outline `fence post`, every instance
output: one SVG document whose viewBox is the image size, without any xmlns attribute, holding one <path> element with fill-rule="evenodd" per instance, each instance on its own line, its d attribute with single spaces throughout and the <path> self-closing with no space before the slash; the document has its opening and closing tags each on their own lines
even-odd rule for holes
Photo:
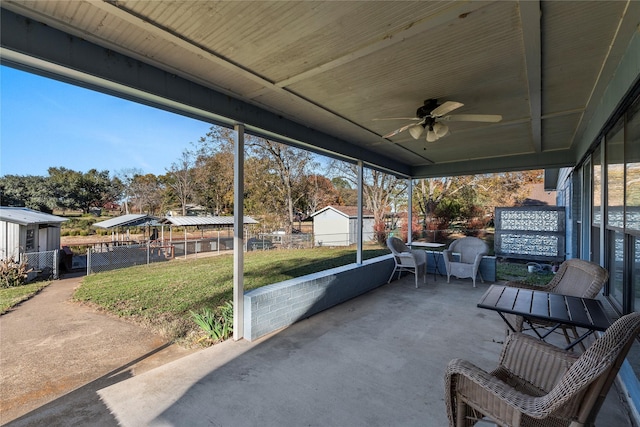
<svg viewBox="0 0 640 427">
<path fill-rule="evenodd" d="M 91 248 L 87 248 L 87 276 L 90 275 L 91 271 Z"/>
<path fill-rule="evenodd" d="M 54 250 L 53 253 L 53 277 L 54 279 L 58 279 L 59 278 L 59 274 L 58 269 L 59 268 L 58 263 L 58 250 Z"/>
</svg>

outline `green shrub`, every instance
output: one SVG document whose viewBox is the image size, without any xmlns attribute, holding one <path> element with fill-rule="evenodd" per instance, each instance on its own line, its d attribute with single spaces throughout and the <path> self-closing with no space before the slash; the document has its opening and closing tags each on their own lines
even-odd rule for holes
<svg viewBox="0 0 640 427">
<path fill-rule="evenodd" d="M 29 270 L 26 263 L 15 261 L 13 257 L 0 261 L 0 288 L 9 288 L 24 285 L 26 282 Z"/>
<path fill-rule="evenodd" d="M 207 307 L 204 308 L 199 312 L 190 311 L 192 317 L 195 323 L 204 331 L 206 335 L 203 339 L 214 341 L 222 341 L 228 338 L 233 333 L 233 306 L 232 302 L 228 301 L 223 305 L 218 307 L 217 311 L 214 311 Z"/>
</svg>

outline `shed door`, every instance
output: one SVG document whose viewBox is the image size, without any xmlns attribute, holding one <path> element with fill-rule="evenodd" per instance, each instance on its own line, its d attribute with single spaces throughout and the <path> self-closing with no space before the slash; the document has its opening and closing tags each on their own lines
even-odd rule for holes
<svg viewBox="0 0 640 427">
<path fill-rule="evenodd" d="M 47 234 L 48 236 L 47 230 L 49 230 L 45 227 L 46 228 L 41 228 L 37 231 L 39 231 L 38 236 L 38 246 L 37 251 L 41 252 L 49 250 L 48 246 L 47 245 Z"/>
</svg>

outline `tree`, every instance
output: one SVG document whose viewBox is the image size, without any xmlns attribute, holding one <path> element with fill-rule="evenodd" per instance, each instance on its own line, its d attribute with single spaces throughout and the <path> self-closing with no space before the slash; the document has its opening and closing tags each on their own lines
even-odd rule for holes
<svg viewBox="0 0 640 427">
<path fill-rule="evenodd" d="M 270 198 L 277 202 L 279 212 L 283 214 L 285 232 L 289 235 L 292 231 L 298 204 L 305 194 L 308 169 L 315 165 L 310 152 L 265 139 L 248 137 L 246 142 L 250 154 L 259 160 L 268 182 L 268 186 L 260 185 L 256 180 L 252 180 L 255 189 L 263 189 L 263 197 Z"/>
<path fill-rule="evenodd" d="M 129 190 L 132 194 L 131 199 L 134 208 L 140 213 L 157 214 L 161 214 L 164 206 L 165 191 L 165 187 L 162 183 L 162 178 L 152 174 L 135 175 L 129 185 Z"/>
<path fill-rule="evenodd" d="M 308 215 L 328 205 L 340 205 L 342 201 L 340 193 L 329 179 L 323 176 L 315 174 L 313 174 L 306 177 L 307 182 L 306 185 L 306 197 L 304 201 L 304 206 L 301 206 L 304 214 Z"/>
<path fill-rule="evenodd" d="M 392 175 L 375 170 L 365 168 L 363 178 L 363 189 L 364 207 L 371 210 L 374 216 L 374 224 L 384 223 L 385 215 L 390 209 L 391 205 L 391 201 L 396 199 L 398 195 L 406 191 L 406 182 Z M 332 169 L 338 174 L 334 179 L 338 178 L 347 182 L 357 188 L 358 165 L 335 160 L 332 164 Z"/>
<path fill-rule="evenodd" d="M 422 179 L 416 182 L 414 194 L 414 199 L 422 216 L 424 229 L 431 228 L 445 228 L 453 221 L 457 219 L 466 219 L 468 223 L 472 218 L 489 215 L 498 206 L 513 206 L 522 202 L 528 195 L 530 184 L 542 181 L 542 171 L 536 170 L 493 174 Z"/>
<path fill-rule="evenodd" d="M 116 174 L 116 178 L 118 178 L 122 185 L 122 189 L 119 200 L 121 200 L 124 205 L 125 209 L 125 214 L 130 214 L 129 203 L 130 199 L 134 198 L 135 194 L 132 188 L 132 183 L 136 175 L 143 175 L 144 173 L 141 169 L 137 168 L 127 168 L 119 170 Z"/>
<path fill-rule="evenodd" d="M 51 192 L 46 178 L 41 176 L 30 176 L 6 175 L 0 178 L 0 205 L 5 206 L 27 207 L 36 210 L 49 213 L 53 212 L 53 208 L 56 207 L 55 199 L 51 196 Z"/>
<path fill-rule="evenodd" d="M 52 167 L 48 169 L 49 177 L 49 185 L 56 202 L 57 207 L 64 209 L 79 209 L 84 213 L 88 213 L 90 208 L 102 206 L 112 198 L 113 194 L 113 187 L 107 170 L 99 171 L 92 169 L 85 173 L 80 172 L 61 167 Z"/>
<path fill-rule="evenodd" d="M 357 190 L 351 187 L 350 183 L 346 179 L 339 177 L 333 177 L 331 181 L 333 185 L 339 193 L 339 204 L 345 206 L 353 206 L 357 204 Z"/>
<path fill-rule="evenodd" d="M 233 167 L 234 163 L 233 144 L 233 130 L 212 126 L 206 136 L 199 139 L 197 146 L 194 173 L 194 196 L 196 201 L 207 208 L 211 212 L 217 215 L 233 211 L 233 198 L 234 180 Z"/>
<path fill-rule="evenodd" d="M 187 205 L 192 199 L 195 184 L 194 175 L 194 153 L 186 148 L 178 160 L 171 165 L 166 174 L 168 186 L 172 189 L 182 210 L 182 215 L 185 216 Z"/>
</svg>

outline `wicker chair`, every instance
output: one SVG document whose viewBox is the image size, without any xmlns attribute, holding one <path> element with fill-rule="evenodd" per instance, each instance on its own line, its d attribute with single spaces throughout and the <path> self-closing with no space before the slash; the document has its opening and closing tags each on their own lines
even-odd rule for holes
<svg viewBox="0 0 640 427">
<path fill-rule="evenodd" d="M 479 266 L 483 256 L 487 255 L 489 250 L 488 245 L 480 239 L 475 237 L 465 237 L 454 241 L 450 244 L 449 248 L 443 251 L 443 256 L 447 273 L 447 283 L 452 275 L 459 278 L 472 278 L 474 287 L 476 287 L 476 276 L 480 274 L 480 280 L 484 283 L 482 276 L 479 271 Z M 458 261 L 454 260 L 453 253 L 459 253 L 460 257 Z"/>
<path fill-rule="evenodd" d="M 607 270 L 595 263 L 579 259 L 569 259 L 562 263 L 553 279 L 547 284 L 542 286 L 530 285 L 525 283 L 514 281 L 506 282 L 506 286 L 537 290 L 585 298 L 595 298 L 598 294 L 608 279 L 609 275 Z M 523 318 L 519 316 L 507 315 L 509 322 L 517 332 L 524 330 Z M 573 340 L 569 335 L 570 330 L 574 339 L 578 336 L 576 328 L 562 325 L 557 329 L 563 333 L 568 343 Z M 553 326 L 549 323 L 531 321 L 530 326 L 534 328 L 548 327 Z M 509 328 L 506 333 L 510 333 Z"/>
<path fill-rule="evenodd" d="M 395 267 L 389 278 L 388 283 L 390 282 L 396 272 L 398 272 L 398 279 L 402 271 L 409 272 L 415 275 L 416 288 L 418 288 L 418 277 L 422 274 L 424 283 L 426 283 L 427 261 L 426 252 L 423 250 L 412 250 L 407 247 L 402 240 L 395 237 L 389 237 L 387 240 L 387 245 L 394 257 L 395 263 Z"/>
<path fill-rule="evenodd" d="M 503 427 L 521 427 L 592 426 L 599 410 L 634 340 L 640 333 L 640 312 L 635 312 L 619 319 L 579 357 L 530 336 L 519 333 L 510 334 L 504 345 L 497 368 L 489 374 L 466 360 L 454 359 L 448 365 L 445 376 L 445 395 L 450 427 L 473 426 L 478 419 L 484 418 Z"/>
</svg>

